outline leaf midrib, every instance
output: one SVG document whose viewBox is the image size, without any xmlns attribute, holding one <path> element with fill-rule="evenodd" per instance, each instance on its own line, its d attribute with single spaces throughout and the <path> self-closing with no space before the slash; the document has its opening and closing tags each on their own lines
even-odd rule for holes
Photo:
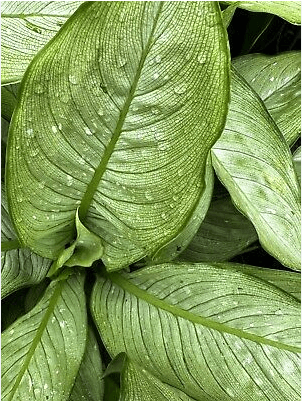
<svg viewBox="0 0 302 403">
<path fill-rule="evenodd" d="M 149 304 L 155 307 L 171 313 L 176 317 L 180 317 L 195 324 L 199 324 L 208 328 L 213 329 L 222 333 L 226 333 L 261 344 L 272 346 L 282 350 L 286 350 L 295 353 L 300 353 L 301 349 L 297 347 L 269 339 L 265 337 L 246 332 L 246 331 L 232 327 L 208 318 L 194 314 L 174 305 L 172 305 L 164 301 L 133 284 L 127 279 L 120 274 L 116 273 L 109 273 L 103 270 L 102 275 L 120 287 L 124 290 L 145 301 Z"/>
<path fill-rule="evenodd" d="M 42 336 L 45 329 L 47 325 L 51 315 L 54 311 L 57 301 L 61 294 L 63 287 L 65 281 L 59 281 L 54 290 L 53 294 L 50 299 L 46 312 L 37 330 L 34 338 L 32 342 L 31 346 L 26 355 L 26 357 L 21 367 L 12 389 L 8 397 L 8 400 L 12 400 L 17 389 L 22 379 L 24 374 L 28 368 L 28 366 L 33 356 L 38 345 L 41 341 Z"/>
<path fill-rule="evenodd" d="M 95 192 L 106 169 L 109 160 L 114 150 L 116 144 L 120 136 L 126 118 L 138 84 L 145 61 L 151 47 L 154 33 L 163 6 L 163 2 L 161 2 L 154 20 L 153 26 L 146 46 L 142 53 L 135 77 L 132 84 L 127 98 L 122 109 L 121 109 L 118 121 L 112 137 L 91 180 L 87 187 L 82 199 L 79 209 L 79 214 L 80 220 L 84 220 L 89 208 Z"/>
</svg>

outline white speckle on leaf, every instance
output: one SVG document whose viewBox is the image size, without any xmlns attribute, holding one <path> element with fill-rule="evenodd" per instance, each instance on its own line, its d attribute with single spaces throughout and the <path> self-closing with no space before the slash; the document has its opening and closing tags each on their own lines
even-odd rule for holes
<svg viewBox="0 0 302 403">
<path fill-rule="evenodd" d="M 77 78 L 73 75 L 69 75 L 68 78 L 70 83 L 74 85 L 76 85 L 78 83 Z"/>
<path fill-rule="evenodd" d="M 86 134 L 88 135 L 92 135 L 93 134 L 91 130 L 87 127 L 84 128 Z"/>
<path fill-rule="evenodd" d="M 158 74 L 157 72 L 153 74 L 153 79 L 155 79 L 155 80 L 159 78 L 159 72 Z"/>
<path fill-rule="evenodd" d="M 274 81 L 275 77 L 271 77 L 270 80 L 272 83 Z"/>
<path fill-rule="evenodd" d="M 186 88 L 186 84 L 182 83 L 184 84 L 177 85 L 179 86 L 174 87 L 174 92 L 179 95 L 180 95 L 186 92 L 187 86 Z"/>
<path fill-rule="evenodd" d="M 57 132 L 58 131 L 56 126 L 52 126 L 52 130 L 55 135 Z"/>
<path fill-rule="evenodd" d="M 205 55 L 201 53 L 201 54 L 198 55 L 197 59 L 200 64 L 204 64 L 206 61 L 206 57 Z"/>
</svg>

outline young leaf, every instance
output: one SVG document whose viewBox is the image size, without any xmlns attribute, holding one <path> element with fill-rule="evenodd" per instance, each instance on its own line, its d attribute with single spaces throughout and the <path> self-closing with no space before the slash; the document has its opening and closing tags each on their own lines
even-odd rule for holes
<svg viewBox="0 0 302 403">
<path fill-rule="evenodd" d="M 163 383 L 160 379 L 155 377 L 146 370 L 127 358 L 121 374 L 121 391 L 119 400 L 124 401 L 187 401 L 194 400 L 181 391 L 167 384 Z"/>
<path fill-rule="evenodd" d="M 79 218 L 84 225 L 102 238 L 104 246 L 103 261 L 109 270 L 119 269 L 147 255 L 151 255 L 178 235 L 193 215 L 203 193 L 206 158 L 211 147 L 220 134 L 225 121 L 229 90 L 229 59 L 226 36 L 218 4 L 214 2 L 87 2 L 80 7 L 51 42 L 33 60 L 22 82 L 20 97 L 13 119 L 9 138 L 7 174 L 10 207 L 20 240 L 38 253 L 49 258 L 57 258 L 68 242 L 73 240 L 75 212 L 79 206 Z M 20 219 L 28 221 L 28 225 L 18 225 Z M 24 203 L 16 201 L 22 192 Z M 177 202 L 178 209 L 170 207 Z"/>
<path fill-rule="evenodd" d="M 274 14 L 288 21 L 293 24 L 301 25 L 301 1 L 279 1 L 273 0 L 275 1 L 240 1 L 236 2 L 238 7 L 254 12 L 264 12 Z M 230 4 L 234 3 L 234 1 L 222 1 L 222 3 Z"/>
<path fill-rule="evenodd" d="M 300 192 L 289 148 L 280 132 L 260 99 L 247 83 L 246 83 L 234 69 L 232 77 L 232 96 L 227 121 L 223 134 L 212 149 L 212 159 L 214 168 L 221 181 L 227 188 L 236 207 L 246 215 L 252 222 L 257 232 L 262 246 L 285 266 L 300 271 L 300 246 L 301 231 L 300 224 Z"/>
<path fill-rule="evenodd" d="M 240 74 L 258 94 L 264 103 L 268 111 L 271 115 L 290 146 L 294 144 L 299 137 L 301 132 L 301 52 L 294 51 L 272 56 L 258 54 L 252 54 L 239 57 L 233 60 L 233 65 Z"/>
<path fill-rule="evenodd" d="M 112 357 L 121 352 L 126 352 L 130 359 L 163 382 L 177 388 L 198 400 L 299 400 L 300 388 L 299 372 L 300 316 L 300 304 L 296 299 L 270 284 L 237 271 L 206 264 L 163 264 L 142 269 L 133 273 L 108 273 L 103 270 L 103 277 L 98 277 L 92 294 L 91 305 L 93 315 L 103 341 Z"/>
<path fill-rule="evenodd" d="M 83 275 L 75 275 L 64 281 L 55 281 L 51 283 L 42 299 L 29 313 L 19 319 L 2 333 L 2 357 L 1 361 L 2 373 L 1 383 L 3 400 L 66 400 L 69 395 L 78 371 L 84 353 L 86 340 L 86 313 Z"/>
<path fill-rule="evenodd" d="M 37 255 L 27 248 L 21 247 L 13 229 L 9 215 L 5 194 L 2 188 L 1 197 L 1 298 L 3 298 L 22 287 L 38 283 L 44 279 L 48 271 L 51 264 L 51 260 L 41 257 Z"/>
<path fill-rule="evenodd" d="M 229 196 L 223 198 L 212 201 L 212 202 L 205 218 L 191 242 L 185 251 L 179 257 L 178 259 L 193 262 L 216 262 L 228 260 L 240 253 L 249 245 L 258 239 L 257 234 L 253 226 L 234 206 Z"/>
<path fill-rule="evenodd" d="M 1 83 L 13 83 L 21 81 L 24 73 L 29 64 L 38 51 L 51 39 L 65 22 L 74 12 L 83 1 L 51 1 L 47 2 L 27 1 L 1 1 L 1 48 L 2 52 L 1 59 Z"/>
<path fill-rule="evenodd" d="M 103 400 L 104 388 L 104 382 L 102 378 L 103 374 L 102 363 L 101 357 L 96 338 L 90 325 L 88 328 L 88 332 L 86 348 L 81 365 L 69 398 L 70 401 L 99 401 Z"/>
</svg>

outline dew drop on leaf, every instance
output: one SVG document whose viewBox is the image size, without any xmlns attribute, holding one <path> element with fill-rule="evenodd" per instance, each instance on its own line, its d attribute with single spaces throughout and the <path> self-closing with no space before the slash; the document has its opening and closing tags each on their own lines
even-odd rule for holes
<svg viewBox="0 0 302 403">
<path fill-rule="evenodd" d="M 206 56 L 203 54 L 199 54 L 197 58 L 197 59 L 200 64 L 204 64 L 206 61 Z"/>
<path fill-rule="evenodd" d="M 86 134 L 88 135 L 92 135 L 93 134 L 91 130 L 87 127 L 84 128 Z"/>
<path fill-rule="evenodd" d="M 185 93 L 187 88 L 185 84 L 181 84 L 179 85 L 175 87 L 174 86 L 174 91 L 175 93 L 180 95 L 181 94 Z"/>
<path fill-rule="evenodd" d="M 76 85 L 78 82 L 76 76 L 73 75 L 69 75 L 68 78 L 69 82 L 74 85 Z"/>
</svg>

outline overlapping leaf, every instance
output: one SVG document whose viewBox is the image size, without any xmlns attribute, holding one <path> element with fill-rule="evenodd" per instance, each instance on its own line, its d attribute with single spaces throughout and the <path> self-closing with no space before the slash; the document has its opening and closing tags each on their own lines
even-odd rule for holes
<svg viewBox="0 0 302 403">
<path fill-rule="evenodd" d="M 5 194 L 2 188 L 1 197 L 1 296 L 2 298 L 22 287 L 38 283 L 44 279 L 48 271 L 51 263 L 51 260 L 39 256 L 27 248 L 22 248 L 19 243 L 11 222 L 9 215 Z"/>
<path fill-rule="evenodd" d="M 208 151 L 220 134 L 225 120 L 229 87 L 229 60 L 225 33 L 218 5 L 214 2 L 86 2 L 70 19 L 53 41 L 45 47 L 30 66 L 22 83 L 21 94 L 13 120 L 9 140 L 7 185 L 12 216 L 18 227 L 18 235 L 21 241 L 43 256 L 57 258 L 67 242 L 73 240 L 75 213 L 78 207 L 81 220 L 86 227 L 95 232 L 103 239 L 104 249 L 103 261 L 110 270 L 118 269 L 156 251 L 176 237 L 191 219 L 204 191 L 204 172 Z M 18 202 L 21 193 L 24 199 L 22 203 Z"/>
<path fill-rule="evenodd" d="M 301 236 L 300 221 L 300 192 L 288 145 L 261 101 L 256 94 L 234 69 L 232 79 L 232 94 L 229 112 L 225 128 L 223 134 L 212 149 L 212 159 L 214 168 L 220 179 L 227 188 L 235 204 L 252 222 L 257 232 L 262 246 L 285 266 L 300 271 L 301 247 L 300 240 Z"/>
<path fill-rule="evenodd" d="M 95 335 L 91 326 L 89 326 L 88 331 L 86 347 L 82 362 L 71 393 L 69 399 L 72 401 L 99 401 L 103 400 L 104 386 L 104 380 L 102 379 L 103 373 L 101 356 Z"/>
<path fill-rule="evenodd" d="M 9 122 L 16 104 L 17 94 L 19 86 L 20 85 L 8 85 L 6 86 L 2 86 L 1 89 L 1 116 Z"/>
<path fill-rule="evenodd" d="M 84 275 L 75 275 L 66 280 L 52 282 L 39 303 L 27 314 L 19 319 L 2 333 L 2 357 L 1 361 L 2 373 L 2 400 L 34 400 L 38 401 L 45 400 L 64 400 L 68 398 L 80 366 L 86 343 L 86 313 L 84 287 Z"/>
<path fill-rule="evenodd" d="M 103 277 L 99 277 L 93 291 L 91 303 L 94 318 L 106 347 L 112 356 L 124 351 L 134 363 L 145 369 L 163 382 L 179 389 L 198 400 L 299 400 L 300 388 L 299 370 L 300 318 L 300 304 L 296 299 L 270 284 L 232 269 L 226 269 L 221 266 L 202 264 L 164 264 L 143 269 L 131 274 L 103 273 Z"/>
<path fill-rule="evenodd" d="M 233 64 L 242 77 L 247 81 L 260 97 L 290 146 L 297 140 L 301 133 L 301 52 L 293 51 L 271 56 L 260 54 L 252 54 L 239 57 L 233 60 Z"/>
<path fill-rule="evenodd" d="M 254 12 L 265 12 L 269 13 L 274 14 L 290 22 L 290 23 L 300 25 L 301 23 L 301 1 L 279 1 L 273 0 L 275 1 L 240 1 L 236 2 L 237 6 L 238 7 Z M 233 4 L 235 1 L 224 1 L 221 3 Z"/>
<path fill-rule="evenodd" d="M 301 146 L 299 146 L 295 151 L 293 154 L 293 161 L 295 169 L 300 185 L 301 187 Z"/>
<path fill-rule="evenodd" d="M 78 1 L 1 1 L 1 8 L 1 83 L 12 83 L 21 81 L 24 73 L 28 65 L 39 50 L 52 38 L 71 15 L 72 15 L 82 2 Z"/>
<path fill-rule="evenodd" d="M 230 197 L 223 197 L 212 202 L 205 218 L 191 242 L 185 251 L 179 257 L 180 260 L 194 262 L 217 262 L 230 259 L 240 253 L 249 245 L 258 239 L 257 234 L 253 226 L 247 218 L 242 215 L 234 206 L 231 201 Z"/>
<path fill-rule="evenodd" d="M 160 379 L 153 376 L 145 369 L 128 359 L 127 359 L 121 375 L 121 391 L 119 400 L 126 401 L 187 401 L 192 400 L 190 397 L 179 390 L 167 384 L 163 383 Z"/>
</svg>

